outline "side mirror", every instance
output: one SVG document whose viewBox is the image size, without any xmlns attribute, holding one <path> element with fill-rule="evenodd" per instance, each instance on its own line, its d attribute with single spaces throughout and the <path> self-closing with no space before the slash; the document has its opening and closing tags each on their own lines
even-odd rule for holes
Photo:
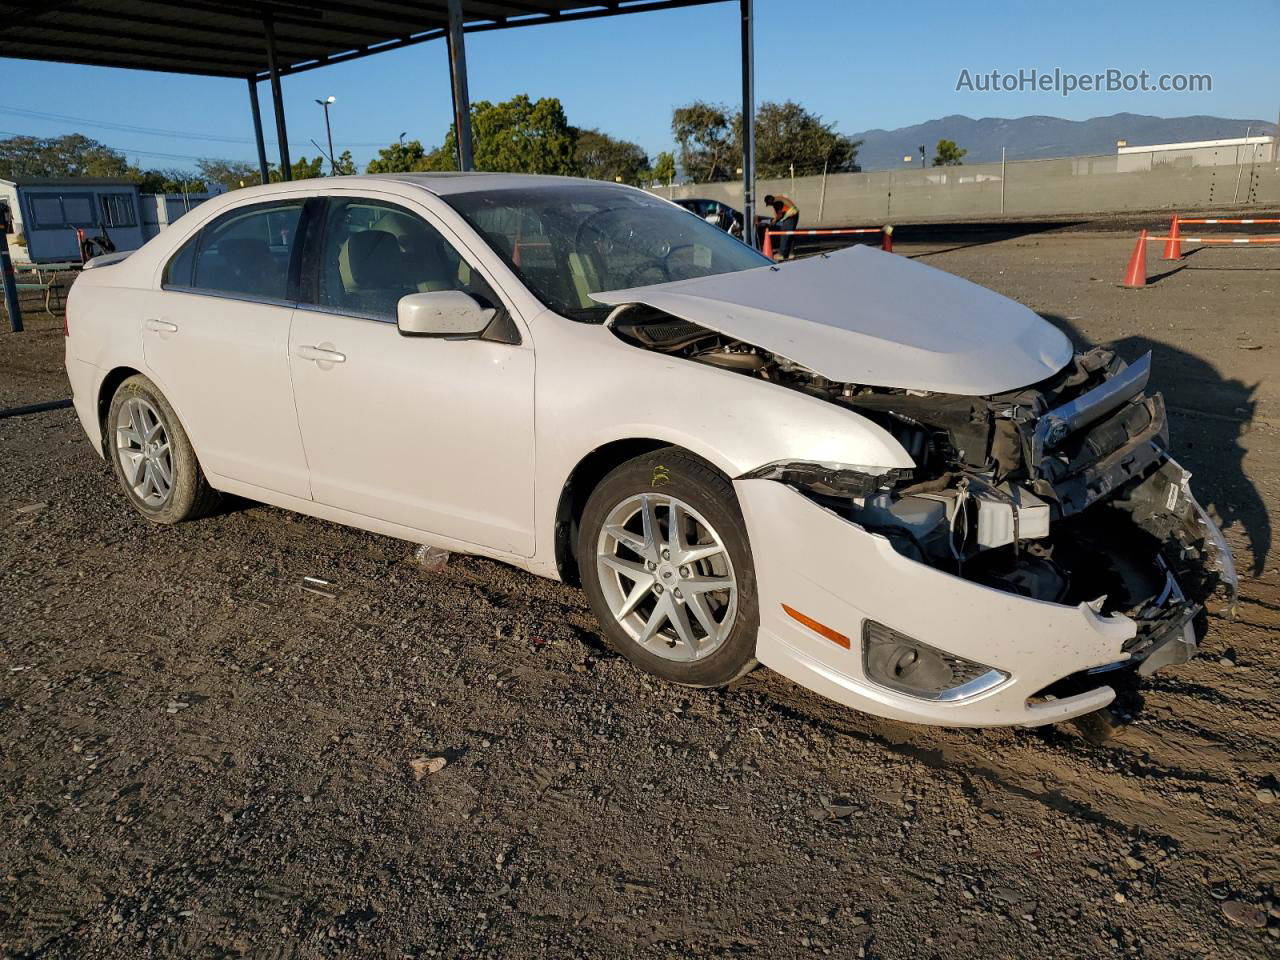
<svg viewBox="0 0 1280 960">
<path fill-rule="evenodd" d="M 484 307 L 471 295 L 461 291 L 451 290 L 411 294 L 399 299 L 397 307 L 397 326 L 401 335 L 410 336 L 464 339 L 472 339 L 481 336 L 494 318 L 496 310 Z"/>
</svg>

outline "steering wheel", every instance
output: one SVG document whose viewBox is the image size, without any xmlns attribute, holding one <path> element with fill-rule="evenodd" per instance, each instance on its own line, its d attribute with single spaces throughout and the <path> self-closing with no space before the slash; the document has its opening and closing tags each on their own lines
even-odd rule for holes
<svg viewBox="0 0 1280 960">
<path fill-rule="evenodd" d="M 579 226 L 574 235 L 573 250 L 582 251 L 584 246 L 583 241 L 584 235 L 588 229 L 592 230 L 598 239 L 607 245 L 610 250 L 614 242 L 612 236 L 599 227 L 594 225 L 594 221 L 605 216 L 611 215 L 616 212 L 612 210 L 600 210 L 585 218 Z"/>
<path fill-rule="evenodd" d="M 623 281 L 623 288 L 629 288 L 635 286 L 644 286 L 671 281 L 670 272 L 665 258 L 655 263 L 647 263 L 641 265 L 630 272 Z M 654 273 L 659 275 L 659 279 L 642 282 L 636 282 L 638 278 L 647 273 Z"/>
<path fill-rule="evenodd" d="M 635 282 L 637 278 L 648 272 L 660 273 L 660 279 L 649 281 L 649 283 L 659 283 L 673 280 L 670 268 L 672 255 L 679 251 L 695 247 L 694 243 L 688 243 L 672 246 L 664 241 L 661 245 L 665 252 L 661 253 L 660 259 L 654 263 L 643 264 L 632 271 L 623 282 L 625 287 L 648 285 Z"/>
<path fill-rule="evenodd" d="M 641 264 L 627 273 L 621 282 L 623 287 L 641 286 L 671 281 L 672 277 L 668 261 L 671 254 L 693 244 L 684 244 L 674 247 L 664 239 L 652 244 L 636 244 L 648 249 L 645 251 L 654 257 L 654 261 Z M 589 229 L 595 233 L 598 241 L 592 244 L 590 254 L 597 261 L 604 275 L 603 264 L 599 262 L 605 254 L 611 251 L 614 244 L 614 238 L 594 223 L 597 219 L 615 212 L 611 210 L 601 210 L 585 218 L 579 226 L 574 236 L 574 249 L 584 251 L 584 235 Z M 637 237 L 632 227 L 627 234 L 627 240 L 633 240 Z M 653 274 L 656 278 L 638 282 L 648 274 Z"/>
</svg>

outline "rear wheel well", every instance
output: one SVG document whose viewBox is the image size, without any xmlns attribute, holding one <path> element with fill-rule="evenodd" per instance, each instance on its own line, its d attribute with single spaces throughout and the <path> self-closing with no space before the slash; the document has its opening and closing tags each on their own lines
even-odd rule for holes
<svg viewBox="0 0 1280 960">
<path fill-rule="evenodd" d="M 573 586 L 581 586 L 581 579 L 575 545 L 578 538 L 578 525 L 588 498 L 604 477 L 617 467 L 628 461 L 657 449 L 671 447 L 699 460 L 703 459 L 684 448 L 654 438 L 629 438 L 608 443 L 590 452 L 575 467 L 562 488 L 556 512 L 555 529 L 555 559 L 560 579 Z M 714 464 L 707 464 L 716 470 Z"/>
<path fill-rule="evenodd" d="M 138 370 L 127 367 L 117 367 L 110 371 L 103 380 L 98 393 L 96 410 L 98 423 L 102 430 L 102 441 L 105 450 L 107 442 L 106 418 L 112 399 L 121 383 L 132 376 L 141 374 Z"/>
</svg>

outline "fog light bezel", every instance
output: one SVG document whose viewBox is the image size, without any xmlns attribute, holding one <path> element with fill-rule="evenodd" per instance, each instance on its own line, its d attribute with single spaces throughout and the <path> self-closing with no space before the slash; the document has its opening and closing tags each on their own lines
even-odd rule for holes
<svg viewBox="0 0 1280 960">
<path fill-rule="evenodd" d="M 915 639 L 880 622 L 868 619 L 863 622 L 862 637 L 862 664 L 864 676 L 868 681 L 895 693 L 931 702 L 950 703 L 966 700 L 988 693 L 1008 681 L 1011 675 L 998 669 L 949 652 Z M 949 686 L 929 689 L 887 676 L 873 660 L 873 652 L 886 646 L 893 646 L 904 652 L 915 652 L 916 659 L 913 663 L 921 662 L 921 654 L 932 660 L 935 666 L 940 662 L 950 668 L 954 678 L 959 667 L 959 681 Z"/>
</svg>

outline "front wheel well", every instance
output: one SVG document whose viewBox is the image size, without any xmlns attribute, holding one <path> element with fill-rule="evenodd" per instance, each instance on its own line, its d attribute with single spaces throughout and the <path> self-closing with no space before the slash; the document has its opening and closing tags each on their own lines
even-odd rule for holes
<svg viewBox="0 0 1280 960">
<path fill-rule="evenodd" d="M 570 474 L 562 489 L 557 507 L 554 532 L 556 567 L 561 580 L 573 586 L 581 586 L 581 578 L 575 547 L 578 537 L 578 524 L 589 497 L 606 475 L 627 461 L 659 449 L 670 448 L 707 463 L 714 469 L 718 469 L 703 458 L 684 448 L 666 441 L 650 438 L 630 438 L 611 442 L 595 449 L 582 458 Z"/>
</svg>

